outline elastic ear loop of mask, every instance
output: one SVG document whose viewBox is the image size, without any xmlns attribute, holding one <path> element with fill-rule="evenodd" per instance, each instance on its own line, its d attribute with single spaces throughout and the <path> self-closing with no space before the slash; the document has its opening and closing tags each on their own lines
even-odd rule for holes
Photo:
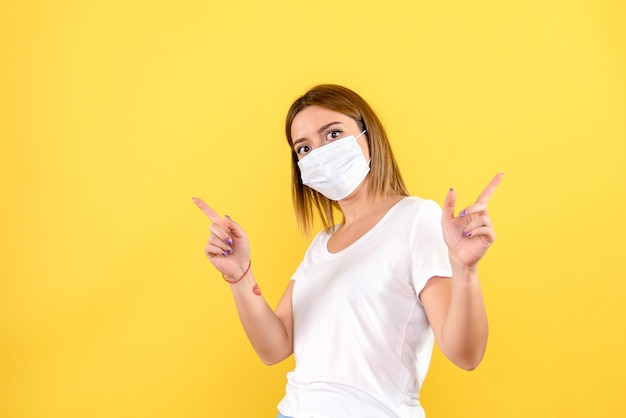
<svg viewBox="0 0 626 418">
<path fill-rule="evenodd" d="M 355 137 L 355 141 L 357 139 L 367 132 L 367 131 L 365 128 L 359 135 Z M 371 155 L 370 158 L 367 163 L 370 168 L 371 166 Z"/>
</svg>

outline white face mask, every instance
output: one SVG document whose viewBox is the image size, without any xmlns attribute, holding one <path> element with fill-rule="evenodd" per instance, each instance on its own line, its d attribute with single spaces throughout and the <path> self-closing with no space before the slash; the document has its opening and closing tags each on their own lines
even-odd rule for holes
<svg viewBox="0 0 626 418">
<path fill-rule="evenodd" d="M 366 160 L 362 150 L 356 140 L 367 131 L 363 130 L 357 137 L 351 136 L 339 139 L 312 151 L 298 162 L 301 174 L 302 183 L 317 191 L 332 200 L 337 201 L 346 197 L 354 191 L 366 176 L 370 169 L 369 164 Z"/>
</svg>

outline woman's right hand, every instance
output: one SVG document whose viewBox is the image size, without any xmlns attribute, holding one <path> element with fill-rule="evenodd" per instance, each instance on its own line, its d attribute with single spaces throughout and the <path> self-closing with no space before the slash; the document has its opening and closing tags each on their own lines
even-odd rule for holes
<svg viewBox="0 0 626 418">
<path fill-rule="evenodd" d="M 207 217 L 212 222 L 210 226 L 210 235 L 205 250 L 205 254 L 217 270 L 229 281 L 234 281 L 241 277 L 246 271 L 249 265 L 250 259 L 250 249 L 247 235 L 241 227 L 228 216 L 221 217 L 206 203 L 202 199 L 194 197 L 192 200 L 196 205 Z"/>
</svg>

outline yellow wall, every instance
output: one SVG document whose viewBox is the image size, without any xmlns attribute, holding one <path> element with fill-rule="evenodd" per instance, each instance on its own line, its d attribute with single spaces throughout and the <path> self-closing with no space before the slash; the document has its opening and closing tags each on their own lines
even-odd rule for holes
<svg viewBox="0 0 626 418">
<path fill-rule="evenodd" d="M 202 255 L 209 224 L 190 200 L 197 194 L 247 227 L 253 246 L 253 265 L 266 297 L 274 306 L 308 243 L 296 229 L 290 204 L 288 154 L 281 125 L 289 103 L 307 88 L 319 82 L 341 83 L 358 91 L 376 108 L 385 122 L 412 193 L 441 201 L 450 185 L 458 191 L 462 205 L 470 203 L 497 170 L 507 174 L 491 203 L 499 240 L 483 263 L 482 272 L 491 325 L 491 336 L 486 361 L 473 374 L 457 370 L 437 353 L 422 397 L 429 417 L 613 417 L 626 415 L 623 399 L 626 373 L 626 268 L 624 263 L 626 194 L 626 8 L 621 1 L 568 0 L 413 2 L 314 1 L 226 1 L 5 1 L 0 7 L 0 416 L 10 418 L 273 417 L 293 360 L 268 369 L 256 357 L 241 330 L 227 286 Z"/>
</svg>

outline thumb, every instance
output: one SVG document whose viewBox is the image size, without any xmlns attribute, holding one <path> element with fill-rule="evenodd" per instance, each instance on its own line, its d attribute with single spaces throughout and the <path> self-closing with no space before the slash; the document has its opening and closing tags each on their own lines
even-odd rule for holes
<svg viewBox="0 0 626 418">
<path fill-rule="evenodd" d="M 453 188 L 450 188 L 448 192 L 444 201 L 443 208 L 442 219 L 449 219 L 454 218 L 454 213 L 456 201 L 456 194 Z"/>
<path fill-rule="evenodd" d="M 243 238 L 247 237 L 245 232 L 238 223 L 233 220 L 229 215 L 225 215 L 224 219 L 226 223 L 227 226 L 231 232 L 234 238 Z"/>
</svg>

